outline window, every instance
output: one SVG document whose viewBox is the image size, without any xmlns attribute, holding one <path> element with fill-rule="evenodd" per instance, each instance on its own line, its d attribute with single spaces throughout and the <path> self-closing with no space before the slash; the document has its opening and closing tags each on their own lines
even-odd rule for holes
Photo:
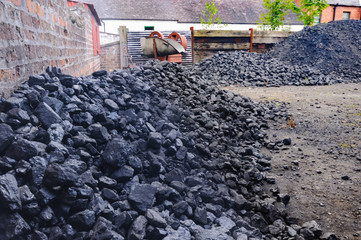
<svg viewBox="0 0 361 240">
<path fill-rule="evenodd" d="M 314 23 L 320 23 L 321 21 L 321 14 L 317 15 L 314 17 Z"/>
<path fill-rule="evenodd" d="M 144 30 L 154 30 L 154 26 L 146 26 L 145 25 Z"/>
<path fill-rule="evenodd" d="M 343 12 L 342 19 L 343 20 L 349 20 L 350 18 L 350 12 Z"/>
</svg>

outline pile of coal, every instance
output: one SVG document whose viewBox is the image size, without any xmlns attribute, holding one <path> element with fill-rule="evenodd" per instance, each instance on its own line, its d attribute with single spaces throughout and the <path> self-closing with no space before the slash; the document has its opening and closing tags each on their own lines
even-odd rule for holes
<svg viewBox="0 0 361 240">
<path fill-rule="evenodd" d="M 264 131 L 267 119 L 277 119 L 285 114 L 273 105 L 263 106 L 253 103 L 249 99 L 221 90 L 196 75 L 190 70 L 168 62 L 150 62 L 146 65 L 129 70 L 110 73 L 99 71 L 90 76 L 80 78 L 64 74 L 57 68 L 48 68 L 46 73 L 30 77 L 11 97 L 0 101 L 0 239 L 147 239 L 184 240 L 199 239 L 332 239 L 332 235 L 324 235 L 315 221 L 299 224 L 288 215 L 285 207 L 290 199 L 289 195 L 275 190 L 268 193 L 263 191 L 263 185 L 266 181 L 274 184 L 274 179 L 267 177 L 265 173 L 270 167 L 270 158 L 260 154 L 259 147 L 271 144 Z"/>
<path fill-rule="evenodd" d="M 297 64 L 293 65 L 268 56 L 264 54 L 251 53 L 242 51 L 238 51 L 234 52 L 220 52 L 206 59 L 194 66 L 193 72 L 209 82 L 213 84 L 226 85 L 254 86 L 276 87 L 286 85 L 326 85 L 343 82 L 338 78 L 333 78 L 326 74 L 314 69 L 310 66 Z"/>
<path fill-rule="evenodd" d="M 242 86 L 263 86 L 274 87 L 286 85 L 326 85 L 338 83 L 357 82 L 361 82 L 361 22 L 357 20 L 347 20 L 343 21 L 337 21 L 325 24 L 321 24 L 311 27 L 306 27 L 302 31 L 295 33 L 284 41 L 274 46 L 271 51 L 265 54 L 250 53 L 242 51 L 230 52 L 220 52 L 211 57 L 206 59 L 194 66 L 194 72 L 211 83 L 222 85 L 230 85 L 234 84 Z"/>
<path fill-rule="evenodd" d="M 284 41 L 278 44 L 269 52 L 269 56 L 290 64 L 311 66 L 324 74 L 343 79 L 344 81 L 361 82 L 361 21 L 357 20 L 344 20 L 342 21 L 336 21 L 325 24 L 318 24 L 312 27 L 306 27 L 301 31 L 294 34 Z"/>
</svg>

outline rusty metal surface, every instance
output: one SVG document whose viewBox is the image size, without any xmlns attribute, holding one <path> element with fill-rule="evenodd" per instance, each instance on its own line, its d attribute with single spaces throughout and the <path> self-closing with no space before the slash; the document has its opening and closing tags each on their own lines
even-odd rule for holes
<svg viewBox="0 0 361 240">
<path fill-rule="evenodd" d="M 163 39 L 155 37 L 145 37 L 147 38 L 142 38 L 140 39 L 141 43 L 141 47 L 145 56 L 150 57 L 166 56 L 174 54 L 177 54 L 185 52 L 185 50 L 183 46 L 179 43 L 172 39 Z M 153 48 L 155 47 L 156 49 L 156 55 L 158 56 L 155 56 Z"/>
<path fill-rule="evenodd" d="M 149 58 L 143 54 L 140 44 L 140 38 L 144 37 L 148 37 L 149 35 L 152 31 L 142 31 L 138 32 L 128 32 L 128 52 L 132 59 L 136 64 L 141 64 L 153 58 Z M 187 49 L 185 53 L 182 53 L 182 65 L 185 66 L 192 66 L 192 62 L 191 43 L 191 32 L 189 31 L 179 31 L 177 32 L 187 37 Z M 173 32 L 174 31 L 162 31 L 165 37 L 166 36 L 167 36 Z"/>
</svg>

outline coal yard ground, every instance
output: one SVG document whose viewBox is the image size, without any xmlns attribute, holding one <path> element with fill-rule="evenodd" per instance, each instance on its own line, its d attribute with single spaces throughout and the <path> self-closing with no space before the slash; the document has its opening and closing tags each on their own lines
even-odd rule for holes
<svg viewBox="0 0 361 240">
<path fill-rule="evenodd" d="M 289 115 L 291 116 L 296 126 L 290 126 L 288 118 L 276 122 L 270 123 L 270 127 L 267 131 L 268 136 L 275 141 L 281 141 L 288 138 L 292 139 L 291 145 L 287 146 L 280 145 L 277 150 L 264 148 L 264 153 L 272 156 L 272 169 L 268 174 L 276 179 L 279 191 L 289 193 L 292 199 L 287 207 L 291 215 L 305 221 L 315 219 L 325 230 L 337 232 L 341 239 L 361 239 L 360 223 L 361 213 L 361 203 L 360 199 L 361 185 L 361 114 L 361 84 L 339 84 L 326 86 L 307 86 L 297 87 L 291 86 L 276 88 L 248 88 L 233 86 L 225 88 L 237 94 L 249 97 L 256 102 L 272 102 L 276 104 L 285 106 Z M 268 189 L 273 191 L 275 187 L 269 184 Z"/>
<path fill-rule="evenodd" d="M 361 21 L 339 21 L 307 28 L 275 47 L 276 51 L 261 55 L 243 52 L 219 53 L 190 68 L 167 62 L 151 61 L 127 70 L 114 72 L 98 71 L 89 76 L 79 77 L 63 74 L 60 69 L 48 67 L 44 74 L 32 76 L 9 97 L 0 101 L 0 239 L 30 239 L 159 240 L 183 240 L 330 239 L 357 239 L 360 234 L 357 223 L 360 204 L 359 149 L 359 84 L 361 80 Z M 240 87 L 263 87 L 255 95 L 267 90 L 280 92 L 275 97 L 267 92 L 266 101 L 259 103 L 246 96 L 238 94 Z M 325 91 L 342 98 L 327 98 L 321 90 L 318 99 L 316 85 L 332 85 Z M 292 88 L 296 88 L 301 98 L 292 93 Z M 275 88 L 283 85 L 294 85 L 286 88 Z M 238 86 L 224 89 L 231 84 Z M 348 36 L 344 40 L 336 36 Z"/>
</svg>

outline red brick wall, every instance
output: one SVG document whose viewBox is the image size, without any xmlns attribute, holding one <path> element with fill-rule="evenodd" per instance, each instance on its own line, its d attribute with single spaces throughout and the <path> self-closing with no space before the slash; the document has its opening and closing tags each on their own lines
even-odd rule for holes
<svg viewBox="0 0 361 240">
<path fill-rule="evenodd" d="M 89 10 L 82 5 L 77 5 L 81 13 L 81 17 L 73 23 L 70 19 L 70 12 L 66 0 L 2 0 L 0 3 L 0 95 L 8 96 L 10 92 L 25 80 L 32 74 L 40 73 L 44 72 L 47 65 L 61 67 L 63 72 L 77 76 L 89 74 L 100 69 L 100 56 L 94 56 L 93 51 L 92 26 L 91 21 L 93 16 Z"/>
<path fill-rule="evenodd" d="M 337 6 L 336 9 L 335 20 L 342 20 L 342 19 L 343 12 L 350 12 L 350 19 L 359 20 L 361 19 L 361 7 L 338 6 Z M 329 7 L 322 11 L 321 18 L 321 23 L 326 23 L 332 21 L 333 21 L 334 11 L 334 5 L 329 6 Z M 299 7 L 300 0 L 294 0 L 294 1 Z"/>
<path fill-rule="evenodd" d="M 341 6 L 337 6 L 336 9 L 335 20 L 342 20 L 343 11 L 344 12 L 350 12 L 350 19 L 360 20 L 361 18 L 361 7 L 353 7 Z M 332 21 L 333 21 L 334 11 L 334 7 L 336 6 L 330 6 L 322 12 L 321 19 L 321 23 L 326 23 Z"/>
<path fill-rule="evenodd" d="M 116 69 L 120 69 L 120 43 L 118 40 L 117 42 L 109 43 L 110 44 L 101 45 L 101 69 L 103 70 L 112 71 Z"/>
</svg>

